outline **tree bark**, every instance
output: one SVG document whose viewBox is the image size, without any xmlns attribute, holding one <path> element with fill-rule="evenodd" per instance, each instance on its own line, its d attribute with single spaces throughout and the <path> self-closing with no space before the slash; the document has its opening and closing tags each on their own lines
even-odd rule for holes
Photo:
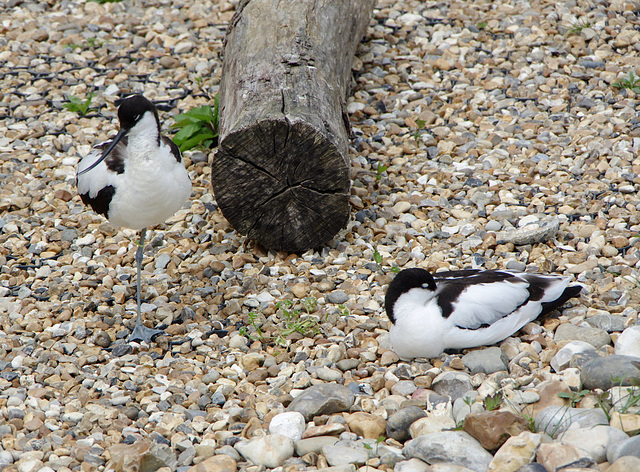
<svg viewBox="0 0 640 472">
<path fill-rule="evenodd" d="M 223 69 L 220 87 L 220 115 L 219 146 L 212 167 L 212 184 L 217 202 L 225 217 L 235 229 L 269 248 L 297 252 L 317 247 L 331 239 L 348 222 L 350 184 L 348 147 L 349 125 L 345 104 L 351 80 L 351 66 L 354 53 L 371 17 L 374 0 L 248 0 L 241 3 L 229 26 L 225 40 Z"/>
</svg>

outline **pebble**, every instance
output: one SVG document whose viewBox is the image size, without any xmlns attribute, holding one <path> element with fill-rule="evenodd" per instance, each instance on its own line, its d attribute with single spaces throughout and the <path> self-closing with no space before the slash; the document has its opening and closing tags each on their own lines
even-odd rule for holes
<svg viewBox="0 0 640 472">
<path fill-rule="evenodd" d="M 403 449 L 403 455 L 408 458 L 417 458 L 427 463 L 436 462 L 445 462 L 465 467 L 477 472 L 486 471 L 491 461 L 493 456 L 482 447 L 479 442 L 465 432 L 455 431 L 444 431 L 420 436 L 407 442 Z"/>
<path fill-rule="evenodd" d="M 583 326 L 577 326 L 570 323 L 563 324 L 556 329 L 555 337 L 556 341 L 561 341 L 565 340 L 574 341 L 572 340 L 582 341 L 590 344 L 597 349 L 603 346 L 611 344 L 611 336 L 605 331 L 600 329 Z"/>
<path fill-rule="evenodd" d="M 386 436 L 400 442 L 406 442 L 410 437 L 409 430 L 411 425 L 417 420 L 428 415 L 422 408 L 415 406 L 409 406 L 399 410 L 388 417 L 386 424 Z"/>
<path fill-rule="evenodd" d="M 559 436 L 560 440 L 565 443 L 571 444 L 587 452 L 592 459 L 598 464 L 607 460 L 607 450 L 615 445 L 623 442 L 628 439 L 627 434 L 617 428 L 603 425 L 595 425 L 595 426 L 584 428 L 571 428 L 567 430 Z"/>
<path fill-rule="evenodd" d="M 271 420 L 269 424 L 269 430 L 270 434 L 279 434 L 287 437 L 295 442 L 301 439 L 306 427 L 304 416 L 300 413 L 295 411 L 290 412 L 285 412 L 275 415 Z"/>
<path fill-rule="evenodd" d="M 355 400 L 354 394 L 348 388 L 338 384 L 320 384 L 308 388 L 294 399 L 287 408 L 290 411 L 296 411 L 302 414 L 307 422 L 314 417 L 322 415 L 348 411 L 353 404 Z"/>
<path fill-rule="evenodd" d="M 607 390 L 616 385 L 631 385 L 632 380 L 640 378 L 640 369 L 634 364 L 638 362 L 637 357 L 631 356 L 610 355 L 606 357 L 597 358 L 585 364 L 580 372 L 580 376 L 583 388 L 590 389 L 594 389 L 599 388 L 603 390 Z"/>
<path fill-rule="evenodd" d="M 236 443 L 234 447 L 243 457 L 256 465 L 263 465 L 270 468 L 279 467 L 294 454 L 294 449 L 293 441 L 288 437 L 278 434 L 271 434 L 266 436 L 253 438 L 247 441 L 241 441 Z"/>
<path fill-rule="evenodd" d="M 488 472 L 515 472 L 523 469 L 522 468 L 534 460 L 536 452 L 542 441 L 542 435 L 527 431 L 523 431 L 516 435 L 509 437 L 495 454 L 488 467 Z"/>
<path fill-rule="evenodd" d="M 552 437 L 557 437 L 570 428 L 586 428 L 598 425 L 608 425 L 609 421 L 605 412 L 599 408 L 587 409 L 573 408 L 565 406 L 549 406 L 538 413 L 535 417 L 535 423 L 536 431 L 543 432 Z"/>
<path fill-rule="evenodd" d="M 617 355 L 630 356 L 638 357 L 640 362 L 640 326 L 632 326 L 625 329 L 618 337 L 615 343 L 614 353 Z"/>
<path fill-rule="evenodd" d="M 582 341 L 571 341 L 560 348 L 550 362 L 551 367 L 557 372 L 560 372 L 570 366 L 571 362 L 574 358 L 574 356 L 588 352 L 595 352 L 596 348 L 592 344 Z"/>
<path fill-rule="evenodd" d="M 489 348 L 474 350 L 464 355 L 462 358 L 464 365 L 470 371 L 472 375 L 480 373 L 490 374 L 501 371 L 506 371 L 508 366 L 508 358 L 501 348 L 497 347 L 489 347 Z"/>
</svg>

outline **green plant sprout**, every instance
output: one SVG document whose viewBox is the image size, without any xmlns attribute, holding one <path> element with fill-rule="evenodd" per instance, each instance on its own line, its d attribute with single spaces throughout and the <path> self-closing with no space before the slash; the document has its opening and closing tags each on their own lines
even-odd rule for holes
<svg viewBox="0 0 640 472">
<path fill-rule="evenodd" d="M 488 25 L 486 21 L 482 21 L 477 24 L 477 28 L 481 30 L 482 30 L 486 29 Z"/>
<path fill-rule="evenodd" d="M 389 270 L 391 272 L 396 273 L 400 272 L 400 267 L 396 265 L 393 266 L 387 269 L 382 267 L 383 258 L 381 254 L 378 252 L 376 248 L 374 248 L 374 252 L 373 257 L 374 261 L 378 267 L 378 269 L 382 274 L 385 270 Z"/>
<path fill-rule="evenodd" d="M 570 30 L 569 29 L 569 34 L 579 35 L 583 29 L 591 27 L 592 25 L 588 18 L 584 17 L 574 22 Z"/>
<path fill-rule="evenodd" d="M 414 140 L 418 141 L 420 136 L 420 132 L 424 130 L 424 126 L 426 123 L 425 121 L 421 119 L 417 119 L 416 122 L 417 127 L 413 134 Z M 486 28 L 486 24 L 485 22 L 485 26 Z"/>
<path fill-rule="evenodd" d="M 180 129 L 172 139 L 182 152 L 196 147 L 209 148 L 214 142 L 218 136 L 219 116 L 219 97 L 217 93 L 214 99 L 214 107 L 207 105 L 198 107 L 174 117 L 175 122 L 171 127 Z"/>
<path fill-rule="evenodd" d="M 384 166 L 382 163 L 378 162 L 376 173 L 376 180 L 379 181 L 382 179 L 382 175 L 388 168 L 388 166 Z"/>
<path fill-rule="evenodd" d="M 640 77 L 635 76 L 634 71 L 629 71 L 629 77 L 612 84 L 613 87 L 620 89 L 627 89 L 631 90 L 636 93 L 640 93 Z"/>
<path fill-rule="evenodd" d="M 497 410 L 502 403 L 503 397 L 501 392 L 497 392 L 496 394 L 485 397 L 483 401 L 483 404 L 486 410 L 489 411 Z"/>
<path fill-rule="evenodd" d="M 571 407 L 575 407 L 580 401 L 584 397 L 591 392 L 588 390 L 583 390 L 579 392 L 570 392 L 572 393 L 564 392 L 558 392 L 557 396 L 564 399 L 569 399 Z"/>
<path fill-rule="evenodd" d="M 258 314 L 252 312 L 248 314 L 248 326 L 244 326 L 239 329 L 239 334 L 252 340 L 267 343 L 272 342 L 281 346 L 286 346 L 288 336 L 294 333 L 298 333 L 306 337 L 314 336 L 320 332 L 318 319 L 314 317 L 303 317 L 301 309 L 292 309 L 293 301 L 286 299 L 276 303 L 276 307 L 280 314 L 280 320 L 276 325 L 275 335 L 270 336 L 265 333 L 258 322 Z M 310 314 L 317 309 L 317 300 L 313 297 L 308 297 L 301 301 L 306 314 Z"/>
<path fill-rule="evenodd" d="M 71 95 L 67 95 L 68 102 L 63 104 L 64 108 L 72 112 L 75 112 L 84 117 L 90 108 L 91 101 L 94 95 L 93 93 L 87 93 L 87 99 L 83 101 L 81 98 Z"/>
</svg>

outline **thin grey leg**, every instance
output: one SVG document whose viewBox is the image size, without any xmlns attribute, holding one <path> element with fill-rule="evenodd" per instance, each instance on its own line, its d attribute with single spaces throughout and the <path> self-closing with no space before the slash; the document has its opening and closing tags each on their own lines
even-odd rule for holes
<svg viewBox="0 0 640 472">
<path fill-rule="evenodd" d="M 141 268 L 143 257 L 143 250 L 145 242 L 147 228 L 143 228 L 140 233 L 140 238 L 135 258 L 137 267 L 136 293 L 137 311 L 136 323 L 134 328 L 127 341 L 143 341 L 150 343 L 154 337 L 160 334 L 164 334 L 163 330 L 154 329 L 145 327 L 142 321 L 141 310 Z"/>
</svg>

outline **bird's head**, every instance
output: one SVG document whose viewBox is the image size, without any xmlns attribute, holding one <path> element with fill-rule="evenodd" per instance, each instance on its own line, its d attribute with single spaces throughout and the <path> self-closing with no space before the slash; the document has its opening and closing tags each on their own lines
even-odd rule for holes
<svg viewBox="0 0 640 472">
<path fill-rule="evenodd" d="M 436 285 L 434 280 L 430 273 L 426 270 L 421 268 L 413 268 L 403 270 L 397 274 L 395 278 L 390 283 L 385 296 L 385 309 L 390 320 L 395 323 L 394 306 L 401 296 L 408 293 L 414 289 L 418 290 L 425 295 L 425 301 L 431 298 L 436 289 Z"/>
</svg>

